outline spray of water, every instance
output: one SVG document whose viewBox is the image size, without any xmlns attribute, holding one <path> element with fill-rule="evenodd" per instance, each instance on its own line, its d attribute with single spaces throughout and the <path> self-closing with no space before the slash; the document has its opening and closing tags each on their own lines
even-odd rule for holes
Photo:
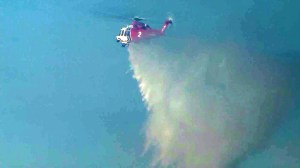
<svg viewBox="0 0 300 168">
<path fill-rule="evenodd" d="M 153 166 L 159 165 L 164 167 L 174 165 L 178 167 L 198 167 L 215 168 L 234 167 L 236 163 L 248 153 L 259 149 L 267 139 L 275 123 L 285 111 L 291 94 L 289 87 L 286 81 L 287 71 L 274 60 L 261 56 L 254 56 L 237 47 L 232 44 L 224 46 L 206 46 L 192 39 L 176 41 L 168 42 L 164 40 L 146 43 L 132 44 L 129 48 L 129 58 L 134 74 L 134 78 L 138 81 L 141 94 L 149 111 L 149 116 L 146 126 L 146 151 L 154 148 L 155 154 L 153 161 Z"/>
</svg>

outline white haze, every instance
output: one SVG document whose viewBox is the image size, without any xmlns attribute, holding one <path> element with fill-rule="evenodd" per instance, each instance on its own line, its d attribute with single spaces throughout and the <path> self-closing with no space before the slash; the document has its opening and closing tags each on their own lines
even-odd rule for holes
<svg viewBox="0 0 300 168">
<path fill-rule="evenodd" d="M 284 113 L 291 95 L 291 91 L 286 83 L 287 73 L 282 65 L 270 57 L 259 55 L 253 55 L 238 47 L 233 44 L 228 44 L 221 46 L 214 45 L 210 46 L 201 44 L 198 40 L 187 39 L 183 40 L 168 39 L 158 40 L 154 42 L 132 44 L 129 48 L 129 58 L 135 77 L 138 82 L 145 103 L 149 111 L 149 116 L 146 125 L 146 151 L 154 150 L 153 166 L 170 166 L 196 168 L 200 167 L 213 168 L 233 167 L 248 152 L 254 151 L 262 146 L 272 131 L 274 122 Z"/>
</svg>

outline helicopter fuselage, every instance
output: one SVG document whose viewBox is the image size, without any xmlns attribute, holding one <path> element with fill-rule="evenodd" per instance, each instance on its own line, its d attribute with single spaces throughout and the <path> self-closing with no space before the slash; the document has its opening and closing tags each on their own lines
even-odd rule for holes
<svg viewBox="0 0 300 168">
<path fill-rule="evenodd" d="M 142 22 L 136 21 L 132 21 L 134 22 L 130 25 L 122 28 L 119 35 L 117 36 L 116 37 L 117 42 L 121 42 L 123 47 L 124 47 L 130 44 L 128 43 L 135 42 L 139 42 L 139 41 L 147 39 L 164 35 L 164 33 L 169 24 L 173 23 L 172 22 L 171 20 L 166 20 L 160 30 L 154 29 L 153 29 L 148 25 Z"/>
</svg>

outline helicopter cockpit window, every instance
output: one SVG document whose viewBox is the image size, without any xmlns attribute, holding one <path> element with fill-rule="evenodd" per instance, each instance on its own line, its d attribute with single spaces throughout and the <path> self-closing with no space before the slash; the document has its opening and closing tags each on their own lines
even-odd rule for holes
<svg viewBox="0 0 300 168">
<path fill-rule="evenodd" d="M 124 30 L 121 30 L 119 36 L 124 36 Z"/>
<path fill-rule="evenodd" d="M 130 29 L 126 29 L 125 31 L 125 29 L 121 29 L 119 35 L 120 36 L 130 36 Z"/>
</svg>

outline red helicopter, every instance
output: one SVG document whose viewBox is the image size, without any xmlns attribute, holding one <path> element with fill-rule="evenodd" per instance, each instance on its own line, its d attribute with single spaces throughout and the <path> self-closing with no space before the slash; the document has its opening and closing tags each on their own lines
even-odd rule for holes
<svg viewBox="0 0 300 168">
<path fill-rule="evenodd" d="M 145 20 L 145 19 L 137 17 L 134 17 L 133 20 L 132 24 L 125 27 L 121 28 L 119 35 L 116 36 L 116 40 L 117 42 L 121 42 L 122 47 L 128 46 L 131 42 L 138 42 L 142 40 L 160 36 L 164 35 L 165 31 L 169 25 L 173 23 L 172 20 L 173 19 L 167 19 L 164 23 L 161 29 L 153 29 L 148 25 L 140 21 Z"/>
</svg>

